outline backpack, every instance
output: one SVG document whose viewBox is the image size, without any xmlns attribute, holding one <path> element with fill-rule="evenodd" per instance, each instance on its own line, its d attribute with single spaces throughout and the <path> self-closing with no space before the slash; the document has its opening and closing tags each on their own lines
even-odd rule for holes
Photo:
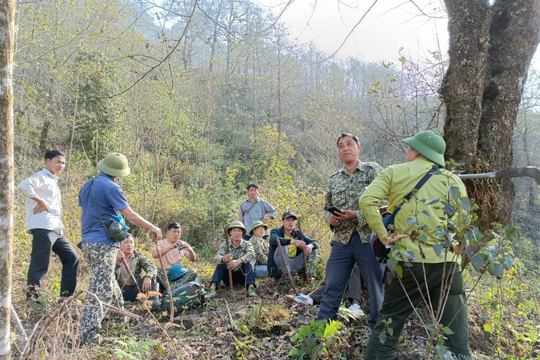
<svg viewBox="0 0 540 360">
<path fill-rule="evenodd" d="M 188 309 L 204 308 L 206 291 L 204 285 L 196 282 L 189 282 L 172 291 L 172 295 L 175 311 L 176 312 L 180 312 L 187 308 Z M 165 293 L 161 305 L 161 311 L 170 311 L 170 304 L 169 296 Z"/>
</svg>

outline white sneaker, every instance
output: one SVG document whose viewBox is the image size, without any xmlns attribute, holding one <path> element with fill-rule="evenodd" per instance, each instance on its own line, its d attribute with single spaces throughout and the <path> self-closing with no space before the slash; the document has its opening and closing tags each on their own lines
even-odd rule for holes
<svg viewBox="0 0 540 360">
<path fill-rule="evenodd" d="M 295 296 L 295 301 L 298 303 L 308 303 L 309 305 L 313 305 L 313 300 L 309 295 L 305 295 L 301 294 L 297 296 Z"/>
<path fill-rule="evenodd" d="M 359 304 L 356 302 L 355 302 L 347 309 L 359 315 L 364 315 L 364 313 L 362 309 L 361 308 L 360 304 Z"/>
<path fill-rule="evenodd" d="M 299 294 L 301 295 L 294 296 L 290 295 L 286 295 L 284 298 L 286 302 L 291 303 L 308 303 L 309 305 L 313 305 L 313 300 L 309 295 Z"/>
</svg>

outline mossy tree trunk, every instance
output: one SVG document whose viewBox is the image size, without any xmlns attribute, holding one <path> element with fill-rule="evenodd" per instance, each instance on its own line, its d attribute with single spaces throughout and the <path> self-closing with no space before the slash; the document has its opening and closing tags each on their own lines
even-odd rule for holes
<svg viewBox="0 0 540 360">
<path fill-rule="evenodd" d="M 0 359 L 10 359 L 10 335 L 12 272 L 13 213 L 14 189 L 14 160 L 13 93 L 13 82 L 14 26 L 15 0 L 0 0 L 0 302 Z"/>
<path fill-rule="evenodd" d="M 486 172 L 511 168 L 513 164 L 513 138 L 518 108 L 529 66 L 540 39 L 540 0 L 496 0 L 491 3 L 487 0 L 445 0 L 449 21 L 450 45 L 450 63 L 440 91 L 446 110 L 444 137 L 447 143 L 446 157 L 461 163 L 461 167 L 470 172 Z M 505 225 L 509 223 L 515 194 L 512 180 L 469 180 L 466 184 L 470 195 L 480 206 L 479 225 L 486 230 L 493 221 Z"/>
</svg>

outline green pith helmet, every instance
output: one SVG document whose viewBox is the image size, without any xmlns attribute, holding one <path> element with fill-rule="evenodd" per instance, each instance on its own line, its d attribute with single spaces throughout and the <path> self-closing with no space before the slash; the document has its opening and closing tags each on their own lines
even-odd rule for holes
<svg viewBox="0 0 540 360">
<path fill-rule="evenodd" d="M 244 236 L 245 235 L 247 231 L 241 221 L 233 221 L 229 226 L 227 229 L 227 232 L 230 237 L 231 229 L 234 228 L 240 228 L 242 231 L 242 236 Z"/>
<path fill-rule="evenodd" d="M 121 177 L 129 175 L 130 171 L 127 158 L 123 155 L 119 153 L 110 153 L 97 164 L 97 168 L 102 172 L 108 175 L 115 177 Z"/>
<path fill-rule="evenodd" d="M 252 223 L 249 234 L 252 235 L 253 235 L 253 231 L 257 228 L 262 226 L 266 231 L 268 228 L 268 226 L 261 221 L 256 221 Z"/>
<path fill-rule="evenodd" d="M 404 139 L 403 142 L 440 167 L 444 167 L 445 165 L 444 153 L 446 146 L 445 142 L 441 135 L 435 132 L 427 130 L 419 132 L 412 137 Z"/>
<path fill-rule="evenodd" d="M 124 226 L 120 223 L 115 221 L 110 224 L 108 228 L 108 232 L 109 236 L 113 241 L 118 242 L 124 241 L 127 237 L 128 235 L 127 231 Z"/>
</svg>

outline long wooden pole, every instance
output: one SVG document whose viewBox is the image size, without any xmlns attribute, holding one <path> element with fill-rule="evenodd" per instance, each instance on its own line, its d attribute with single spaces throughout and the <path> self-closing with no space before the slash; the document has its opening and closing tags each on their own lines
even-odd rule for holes
<svg viewBox="0 0 540 360">
<path fill-rule="evenodd" d="M 280 240 L 279 238 L 276 239 L 278 247 L 278 248 L 282 256 L 284 263 L 285 268 L 289 279 L 294 291 L 295 295 L 297 295 L 298 297 L 299 294 L 293 280 L 291 272 L 289 267 L 288 260 L 286 257 L 281 245 Z"/>
<path fill-rule="evenodd" d="M 306 281 L 309 286 L 310 284 L 310 278 L 308 273 L 307 260 L 307 256 L 305 251 L 303 251 L 303 255 L 304 267 Z M 304 241 L 303 233 L 302 233 L 300 217 L 299 219 L 298 217 L 297 221 L 300 238 L 299 240 Z"/>
<path fill-rule="evenodd" d="M 163 274 L 168 295 L 170 311 L 169 310 L 170 318 L 170 322 L 173 323 L 174 321 L 174 306 L 172 294 L 170 284 L 168 278 L 167 272 L 165 269 L 163 262 L 162 256 L 157 245 L 158 241 L 157 242 L 157 238 L 153 237 L 158 255 L 159 264 Z"/>
<path fill-rule="evenodd" d="M 227 254 L 231 253 L 229 251 L 228 232 L 228 227 L 225 227 L 224 230 L 224 236 L 226 247 L 226 252 Z M 233 290 L 233 279 L 232 270 L 228 268 L 229 284 L 230 290 Z M 228 267 L 228 262 L 227 265 Z"/>
</svg>

